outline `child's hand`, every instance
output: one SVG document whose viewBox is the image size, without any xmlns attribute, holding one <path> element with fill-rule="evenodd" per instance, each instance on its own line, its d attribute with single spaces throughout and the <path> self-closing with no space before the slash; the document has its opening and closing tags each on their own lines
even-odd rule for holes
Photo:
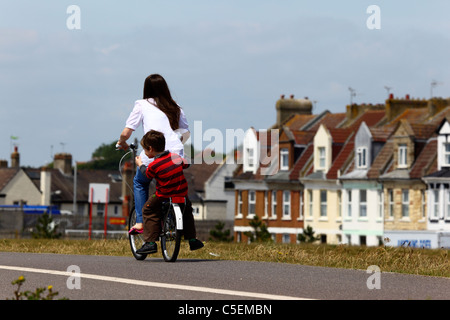
<svg viewBox="0 0 450 320">
<path fill-rule="evenodd" d="M 135 160 L 138 167 L 140 167 L 143 163 L 140 156 L 136 156 Z"/>
</svg>

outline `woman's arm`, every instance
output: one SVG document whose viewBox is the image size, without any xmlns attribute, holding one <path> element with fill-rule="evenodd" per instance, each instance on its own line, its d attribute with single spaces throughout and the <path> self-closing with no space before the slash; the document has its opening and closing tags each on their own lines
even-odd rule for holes
<svg viewBox="0 0 450 320">
<path fill-rule="evenodd" d="M 190 137 L 189 125 L 184 112 L 182 108 L 180 108 L 180 112 L 179 127 L 177 130 L 180 135 L 180 139 L 183 144 L 185 144 Z"/>
<path fill-rule="evenodd" d="M 190 137 L 190 133 L 188 130 L 187 132 L 181 133 L 181 137 L 180 138 L 182 143 L 185 144 L 186 142 Z"/>
<path fill-rule="evenodd" d="M 127 150 L 129 146 L 128 145 L 126 141 L 130 138 L 134 130 L 131 129 L 126 127 L 127 128 L 124 128 L 117 143 L 120 149 Z"/>
</svg>

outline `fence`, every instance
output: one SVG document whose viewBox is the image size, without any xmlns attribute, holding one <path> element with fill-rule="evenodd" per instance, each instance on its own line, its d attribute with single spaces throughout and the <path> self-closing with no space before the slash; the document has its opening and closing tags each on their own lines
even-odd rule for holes
<svg viewBox="0 0 450 320">
<path fill-rule="evenodd" d="M 2 208 L 0 211 L 0 238 L 31 238 L 41 214 L 34 214 L 24 213 L 24 211 L 15 209 L 14 210 Z M 51 216 L 53 221 L 50 227 L 57 227 L 56 231 L 61 234 L 61 238 L 76 239 L 89 239 L 89 216 L 52 214 Z M 108 217 L 107 230 L 107 239 L 118 239 L 127 237 L 127 223 L 125 217 L 119 217 L 125 220 L 125 224 L 111 224 L 111 219 L 115 219 L 117 223 L 117 217 Z M 195 224 L 197 233 L 197 238 L 203 241 L 209 240 L 209 233 L 219 221 L 217 220 L 210 220 L 206 221 L 200 220 L 196 220 Z M 101 239 L 105 238 L 104 231 L 104 217 L 92 217 L 91 239 Z M 226 229 L 232 229 L 233 223 L 229 221 L 226 225 Z"/>
<path fill-rule="evenodd" d="M 2 208 L 0 211 L 0 238 L 31 238 L 33 231 L 35 231 L 38 220 L 41 214 L 34 214 L 26 213 L 22 210 Z M 52 214 L 52 223 L 48 226 L 52 228 L 56 227 L 56 232 L 61 234 L 61 238 L 89 238 L 89 227 L 90 221 L 89 216 Z M 107 238 L 118 238 L 127 236 L 127 224 L 110 224 L 111 219 L 107 218 Z M 91 228 L 91 238 L 104 238 L 104 217 L 92 217 Z"/>
</svg>

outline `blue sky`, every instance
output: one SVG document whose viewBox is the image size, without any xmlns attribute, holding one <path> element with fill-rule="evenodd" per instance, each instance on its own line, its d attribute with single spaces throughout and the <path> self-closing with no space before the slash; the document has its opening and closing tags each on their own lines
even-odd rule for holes
<svg viewBox="0 0 450 320">
<path fill-rule="evenodd" d="M 22 165 L 38 167 L 50 162 L 52 153 L 70 152 L 77 161 L 87 161 L 97 146 L 116 140 L 135 101 L 141 98 L 144 78 L 151 73 L 161 73 L 168 82 L 173 95 L 185 111 L 192 130 L 196 121 L 202 121 L 203 132 L 191 132 L 198 137 L 208 129 L 217 129 L 225 135 L 225 129 L 269 128 L 276 121 L 275 104 L 281 94 L 308 97 L 316 102 L 314 113 L 325 111 L 343 112 L 350 101 L 349 86 L 356 90 L 355 103 L 383 103 L 387 96 L 386 85 L 397 96 L 409 95 L 414 98 L 429 98 L 431 80 L 441 82 L 434 90 L 434 96 L 449 97 L 450 85 L 449 59 L 450 53 L 450 2 L 446 1 L 318 1 L 230 0 L 158 1 L 0 0 L 0 158 L 9 160 L 11 151 L 11 136 L 17 136 Z M 370 15 L 366 11 L 370 5 L 378 5 L 381 11 L 381 30 L 369 30 L 365 24 Z M 66 25 L 68 6 L 74 4 L 80 7 L 80 30 L 69 30 Z M 141 138 L 139 130 L 134 136 Z"/>
</svg>

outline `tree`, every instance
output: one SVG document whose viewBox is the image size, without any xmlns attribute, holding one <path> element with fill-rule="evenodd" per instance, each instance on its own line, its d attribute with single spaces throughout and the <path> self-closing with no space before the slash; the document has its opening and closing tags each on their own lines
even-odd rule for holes
<svg viewBox="0 0 450 320">
<path fill-rule="evenodd" d="M 314 234 L 316 232 L 314 232 L 312 227 L 308 225 L 306 229 L 303 230 L 303 234 L 298 234 L 298 239 L 300 242 L 311 243 L 316 242 L 314 241 L 320 240 L 320 237 L 315 237 Z"/>
<path fill-rule="evenodd" d="M 58 226 L 54 224 L 52 217 L 46 212 L 39 217 L 38 222 L 36 226 L 36 231 L 32 233 L 32 237 L 36 239 L 42 238 L 49 239 L 55 239 L 60 238 L 62 234 L 61 233 L 57 231 Z"/>
<path fill-rule="evenodd" d="M 245 235 L 249 238 L 251 242 L 266 242 L 271 241 L 271 235 L 268 230 L 266 225 L 263 221 L 262 222 L 256 214 L 251 221 L 250 220 L 249 225 L 255 230 L 252 232 L 244 232 L 244 236 Z"/>
<path fill-rule="evenodd" d="M 224 230 L 225 224 L 224 222 L 218 222 L 213 230 L 210 230 L 210 241 L 230 242 L 232 242 L 234 237 L 229 235 L 231 234 L 230 229 Z"/>
<path fill-rule="evenodd" d="M 98 169 L 117 170 L 119 166 L 119 160 L 124 156 L 125 151 L 116 149 L 116 142 L 118 141 L 114 141 L 109 144 L 103 144 L 98 147 L 92 154 L 92 161 L 83 164 L 79 164 L 77 168 L 84 169 Z"/>
</svg>

